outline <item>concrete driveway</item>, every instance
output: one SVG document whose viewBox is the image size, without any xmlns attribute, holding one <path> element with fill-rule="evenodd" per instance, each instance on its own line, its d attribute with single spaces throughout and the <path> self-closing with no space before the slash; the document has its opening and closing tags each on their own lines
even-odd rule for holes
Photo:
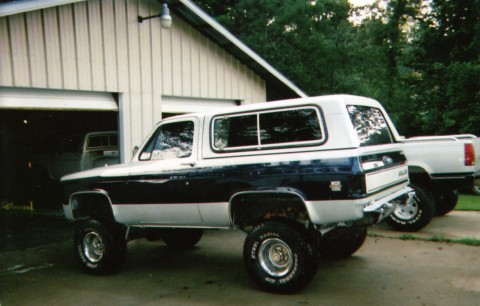
<svg viewBox="0 0 480 306">
<path fill-rule="evenodd" d="M 208 232 L 196 248 L 186 252 L 171 251 L 161 242 L 152 243 L 142 240 L 129 242 L 127 259 L 121 271 L 115 275 L 98 277 L 85 274 L 80 271 L 73 257 L 72 242 L 68 240 L 57 241 L 21 250 L 11 250 L 0 253 L 0 306 L 21 305 L 460 305 L 477 305 L 480 300 L 480 247 L 467 246 L 459 244 L 404 240 L 380 237 L 369 237 L 363 247 L 350 259 L 333 261 L 321 260 L 316 276 L 310 285 L 295 295 L 275 295 L 260 291 L 249 278 L 243 267 L 242 251 L 244 234 L 236 231 Z M 471 234 L 479 238 L 480 214 L 454 213 L 436 219 L 424 230 L 449 235 L 449 227 L 470 222 L 472 215 Z M 371 229 L 377 231 L 376 236 L 388 235 L 389 231 L 381 225 Z"/>
</svg>

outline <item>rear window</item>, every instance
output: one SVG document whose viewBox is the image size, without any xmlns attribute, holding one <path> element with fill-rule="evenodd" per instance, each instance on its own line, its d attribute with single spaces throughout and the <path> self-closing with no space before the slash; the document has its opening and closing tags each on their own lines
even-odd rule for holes
<svg viewBox="0 0 480 306">
<path fill-rule="evenodd" d="M 98 135 L 90 136 L 87 143 L 87 149 L 96 149 L 110 147 L 117 147 L 118 145 L 118 139 L 116 134 L 114 135 Z"/>
<path fill-rule="evenodd" d="M 312 107 L 302 107 L 304 108 L 287 109 L 216 117 L 213 120 L 212 139 L 214 150 L 219 151 L 226 151 L 273 148 L 283 146 L 290 146 L 316 144 L 324 140 L 324 134 L 320 118 L 319 109 Z"/>
<path fill-rule="evenodd" d="M 386 144 L 393 143 L 392 136 L 382 112 L 376 108 L 367 106 L 349 105 L 347 109 L 354 127 L 356 131 L 362 147 L 365 146 Z"/>
</svg>

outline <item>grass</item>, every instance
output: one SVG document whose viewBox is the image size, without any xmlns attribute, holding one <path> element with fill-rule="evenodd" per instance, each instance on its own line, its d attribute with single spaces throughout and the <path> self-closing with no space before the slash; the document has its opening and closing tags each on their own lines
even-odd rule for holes
<svg viewBox="0 0 480 306">
<path fill-rule="evenodd" d="M 455 208 L 455 210 L 468 211 L 480 211 L 480 196 L 474 195 L 464 194 L 460 194 L 458 203 L 457 204 Z"/>
<path fill-rule="evenodd" d="M 480 246 L 480 240 L 476 238 L 464 237 L 466 238 L 455 238 L 457 239 L 442 237 L 444 236 L 435 236 L 428 238 L 423 238 L 418 236 L 414 234 L 404 234 L 397 237 L 395 238 L 402 240 L 412 240 L 421 241 L 444 242 L 457 244 L 461 244 L 469 246 Z M 370 233 L 369 231 L 368 236 L 371 237 L 386 237 L 382 235 L 377 233 Z"/>
</svg>

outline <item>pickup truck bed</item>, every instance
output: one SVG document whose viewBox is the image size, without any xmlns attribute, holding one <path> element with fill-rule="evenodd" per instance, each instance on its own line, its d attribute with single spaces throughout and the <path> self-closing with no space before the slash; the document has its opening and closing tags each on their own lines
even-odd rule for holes
<svg viewBox="0 0 480 306">
<path fill-rule="evenodd" d="M 435 215 L 444 215 L 454 209 L 458 199 L 458 190 L 475 190 L 475 186 L 480 185 L 480 139 L 473 135 L 462 135 L 430 136 L 414 137 L 400 140 L 403 144 L 403 148 L 408 161 L 409 175 L 412 186 L 417 192 L 417 196 L 421 195 L 422 201 L 409 204 L 405 201 L 402 205 L 398 205 L 396 210 L 387 220 L 394 228 L 405 231 L 416 231 L 428 224 Z"/>
</svg>

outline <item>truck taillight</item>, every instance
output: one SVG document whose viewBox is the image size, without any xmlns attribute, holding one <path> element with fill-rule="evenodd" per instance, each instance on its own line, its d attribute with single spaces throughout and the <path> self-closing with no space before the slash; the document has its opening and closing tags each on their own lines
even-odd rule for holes
<svg viewBox="0 0 480 306">
<path fill-rule="evenodd" d="M 474 147 L 472 143 L 467 143 L 464 145 L 465 157 L 465 166 L 471 166 L 475 165 L 475 152 Z"/>
</svg>

